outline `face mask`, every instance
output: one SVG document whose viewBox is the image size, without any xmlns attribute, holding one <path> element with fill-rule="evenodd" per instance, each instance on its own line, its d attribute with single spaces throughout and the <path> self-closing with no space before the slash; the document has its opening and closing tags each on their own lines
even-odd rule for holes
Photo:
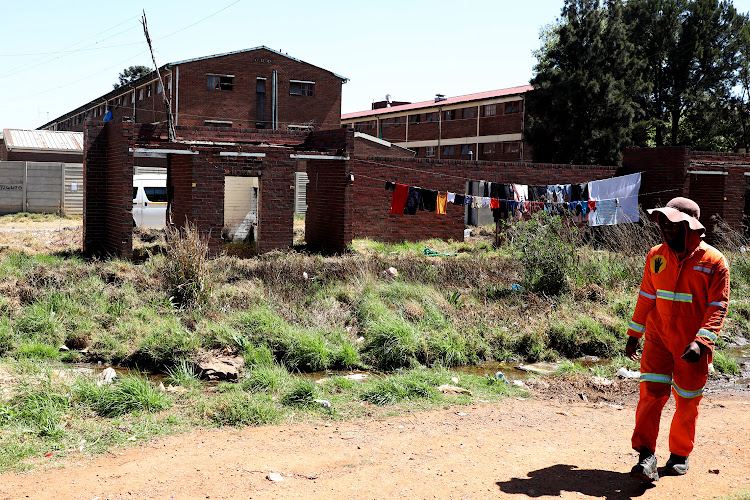
<svg viewBox="0 0 750 500">
<path fill-rule="evenodd" d="M 660 214 L 659 219 L 659 223 L 664 239 L 667 244 L 675 253 L 679 254 L 685 251 L 686 243 L 686 233 L 687 231 L 685 222 L 681 222 L 673 223 L 667 219 L 666 215 Z"/>
</svg>

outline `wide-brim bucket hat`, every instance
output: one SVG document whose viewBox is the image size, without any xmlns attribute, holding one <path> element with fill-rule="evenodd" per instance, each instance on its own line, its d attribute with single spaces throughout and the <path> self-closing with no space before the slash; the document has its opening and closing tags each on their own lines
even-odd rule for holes
<svg viewBox="0 0 750 500">
<path fill-rule="evenodd" d="M 675 223 L 684 221 L 688 223 L 688 226 L 691 230 L 700 231 L 702 237 L 705 233 L 705 227 L 699 222 L 700 213 L 700 209 L 697 203 L 687 198 L 681 197 L 676 197 L 669 201 L 666 206 L 647 210 L 648 213 L 653 221 L 657 221 L 658 215 L 660 213 L 664 214 L 671 222 Z"/>
</svg>

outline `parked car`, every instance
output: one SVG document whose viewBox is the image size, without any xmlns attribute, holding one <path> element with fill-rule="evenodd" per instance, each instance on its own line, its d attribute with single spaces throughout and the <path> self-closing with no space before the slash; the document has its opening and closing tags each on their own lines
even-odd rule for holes
<svg viewBox="0 0 750 500">
<path fill-rule="evenodd" d="M 132 212 L 135 227 L 154 228 L 164 228 L 166 224 L 167 198 L 166 174 L 138 174 L 133 176 L 133 207 Z"/>
</svg>

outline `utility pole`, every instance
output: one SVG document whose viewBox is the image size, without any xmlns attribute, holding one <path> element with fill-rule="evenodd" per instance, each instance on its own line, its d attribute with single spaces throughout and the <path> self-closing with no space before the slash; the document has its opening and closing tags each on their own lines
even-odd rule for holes
<svg viewBox="0 0 750 500">
<path fill-rule="evenodd" d="M 146 14 L 144 9 L 141 21 L 146 39 L 149 47 L 153 63 L 155 67 L 157 74 L 162 90 L 162 94 L 167 115 L 168 137 L 170 142 L 176 142 L 176 133 L 172 116 L 171 103 L 170 97 L 167 94 L 167 90 L 160 74 L 159 68 L 156 62 L 151 41 L 148 32 Z"/>
</svg>

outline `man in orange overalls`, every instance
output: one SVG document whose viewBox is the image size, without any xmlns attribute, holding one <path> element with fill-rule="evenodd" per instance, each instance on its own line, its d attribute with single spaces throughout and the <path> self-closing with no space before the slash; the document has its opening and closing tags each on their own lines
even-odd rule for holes
<svg viewBox="0 0 750 500">
<path fill-rule="evenodd" d="M 699 402 L 706 382 L 714 344 L 720 332 L 727 311 L 729 290 L 729 271 L 727 263 L 721 252 L 704 242 L 705 228 L 699 221 L 700 209 L 694 201 L 680 197 L 672 199 L 665 207 L 648 211 L 652 219 L 658 222 L 665 242 L 652 248 L 648 254 L 636 308 L 629 326 L 626 355 L 633 360 L 638 359 L 639 339 L 645 335 L 641 361 L 640 398 L 636 412 L 636 422 L 631 446 L 640 453 L 639 461 L 631 471 L 631 476 L 649 481 L 658 481 L 657 461 L 654 455 L 662 410 L 672 391 L 675 395 L 676 409 L 670 428 L 669 441 L 670 455 L 665 472 L 674 475 L 684 475 L 689 467 L 688 457 L 693 449 Z"/>
</svg>

